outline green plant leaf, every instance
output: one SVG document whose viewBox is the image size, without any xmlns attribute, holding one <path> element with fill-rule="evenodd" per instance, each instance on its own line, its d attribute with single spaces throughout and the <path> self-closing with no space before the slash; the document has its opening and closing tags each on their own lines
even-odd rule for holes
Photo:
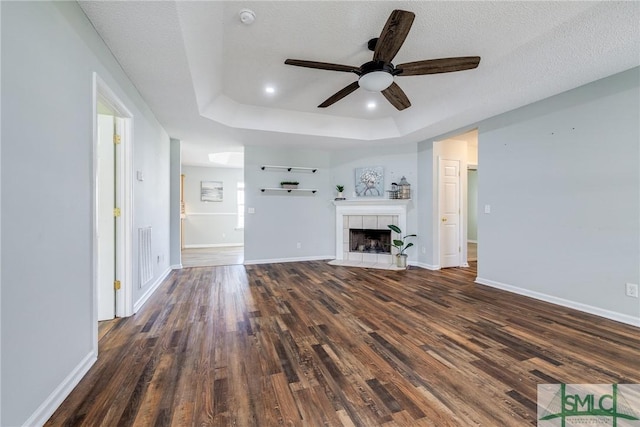
<svg viewBox="0 0 640 427">
<path fill-rule="evenodd" d="M 389 226 L 388 224 L 388 228 L 397 233 L 400 234 L 402 233 L 400 228 L 395 225 L 390 224 Z"/>
<path fill-rule="evenodd" d="M 394 246 L 398 247 L 402 247 L 404 244 L 405 243 L 401 240 L 393 240 L 394 244 Z"/>
<path fill-rule="evenodd" d="M 406 250 L 408 248 L 412 246 L 414 246 L 414 244 L 412 243 L 408 243 L 404 249 Z"/>
</svg>

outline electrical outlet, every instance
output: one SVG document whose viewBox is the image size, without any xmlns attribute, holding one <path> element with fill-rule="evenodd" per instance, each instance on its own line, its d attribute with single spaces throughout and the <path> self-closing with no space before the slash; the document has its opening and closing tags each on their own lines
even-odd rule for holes
<svg viewBox="0 0 640 427">
<path fill-rule="evenodd" d="M 426 254 L 426 247 L 422 247 L 422 253 L 425 254 Z"/>
<path fill-rule="evenodd" d="M 297 246 L 297 249 L 301 249 L 301 244 L 299 241 L 296 246 Z"/>
<path fill-rule="evenodd" d="M 639 296 L 639 289 L 638 284 L 626 283 L 626 295 L 630 297 L 638 298 Z"/>
</svg>

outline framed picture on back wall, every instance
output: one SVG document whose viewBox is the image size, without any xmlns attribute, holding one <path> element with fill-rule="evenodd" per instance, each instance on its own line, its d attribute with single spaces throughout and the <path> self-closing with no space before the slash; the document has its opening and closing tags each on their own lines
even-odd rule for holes
<svg viewBox="0 0 640 427">
<path fill-rule="evenodd" d="M 355 188 L 357 197 L 379 197 L 384 195 L 383 187 L 384 175 L 384 168 L 381 166 L 375 166 L 373 167 L 363 167 L 355 169 Z"/>
<path fill-rule="evenodd" d="M 223 182 L 219 181 L 201 181 L 201 201 L 206 202 L 223 202 Z"/>
</svg>

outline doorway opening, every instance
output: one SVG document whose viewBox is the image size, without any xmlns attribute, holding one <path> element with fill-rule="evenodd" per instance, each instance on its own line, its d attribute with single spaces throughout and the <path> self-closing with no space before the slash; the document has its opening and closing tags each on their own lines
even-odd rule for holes
<svg viewBox="0 0 640 427">
<path fill-rule="evenodd" d="M 93 223 L 92 265 L 93 271 L 93 315 L 95 327 L 93 333 L 95 349 L 97 354 L 98 330 L 98 321 L 133 315 L 132 286 L 132 166 L 131 157 L 133 116 L 122 102 L 95 72 L 93 78 L 93 164 L 92 201 Z"/>
<path fill-rule="evenodd" d="M 244 264 L 244 227 L 245 213 L 244 152 L 242 148 L 219 148 L 198 146 L 182 141 L 181 166 L 181 267 L 205 267 Z"/>
<path fill-rule="evenodd" d="M 477 225 L 477 203 L 478 135 L 477 129 L 440 141 L 434 141 L 434 183 L 433 190 L 434 222 L 433 226 L 434 236 L 434 260 L 438 268 L 459 267 L 469 267 L 468 261 L 477 261 L 478 230 Z"/>
</svg>

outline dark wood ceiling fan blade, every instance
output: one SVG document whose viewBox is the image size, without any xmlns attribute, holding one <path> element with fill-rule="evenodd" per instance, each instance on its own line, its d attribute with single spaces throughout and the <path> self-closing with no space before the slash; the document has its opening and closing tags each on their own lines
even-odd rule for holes
<svg viewBox="0 0 640 427">
<path fill-rule="evenodd" d="M 412 11 L 394 10 L 389 17 L 378 39 L 374 53 L 373 60 L 376 61 L 391 62 L 400 49 L 406 38 L 412 25 L 415 15 Z"/>
<path fill-rule="evenodd" d="M 345 97 L 359 88 L 358 81 L 356 81 L 337 92 L 322 103 L 317 108 L 325 108 L 331 105 Z"/>
<path fill-rule="evenodd" d="M 397 75 L 402 76 L 407 76 L 432 74 L 453 72 L 477 68 L 481 58 L 477 56 L 471 56 L 469 57 L 462 57 L 446 58 L 418 61 L 396 65 L 396 69 L 402 71 Z"/>
<path fill-rule="evenodd" d="M 402 89 L 394 82 L 387 88 L 381 92 L 389 102 L 396 108 L 401 111 L 411 106 L 411 104 L 408 98 Z"/>
<path fill-rule="evenodd" d="M 285 64 L 290 65 L 309 68 L 328 70 L 334 71 L 351 72 L 358 72 L 360 67 L 351 66 L 338 64 L 328 63 L 313 61 L 290 59 L 285 60 Z"/>
</svg>

